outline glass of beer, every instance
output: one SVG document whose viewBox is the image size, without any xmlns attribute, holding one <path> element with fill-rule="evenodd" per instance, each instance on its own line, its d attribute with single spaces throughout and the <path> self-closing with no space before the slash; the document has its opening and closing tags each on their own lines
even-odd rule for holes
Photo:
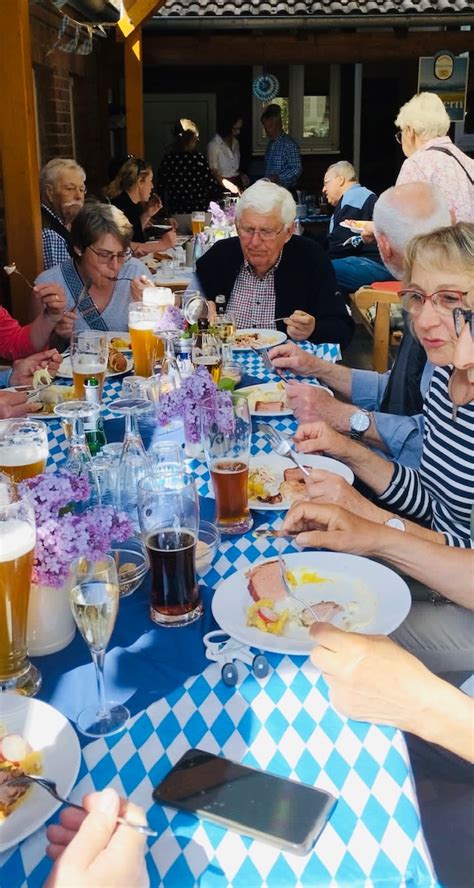
<svg viewBox="0 0 474 888">
<path fill-rule="evenodd" d="M 196 211 L 191 214 L 191 222 L 192 232 L 193 236 L 200 233 L 204 230 L 206 222 L 206 216 L 205 212 L 200 211 Z"/>
<path fill-rule="evenodd" d="M 214 399 L 204 401 L 201 407 L 202 427 L 202 441 L 213 486 L 216 504 L 216 522 L 222 534 L 241 534 L 249 530 L 253 525 L 248 503 L 248 478 L 251 432 L 251 421 L 247 399 L 236 395 L 229 395 L 229 410 L 232 414 L 231 421 L 222 423 L 221 408 L 217 414 Z"/>
<path fill-rule="evenodd" d="M 132 302 L 129 307 L 128 322 L 134 362 L 135 375 L 149 378 L 154 374 L 155 363 L 163 358 L 164 350 L 164 343 L 154 332 L 161 315 L 162 309 L 158 306 L 145 304 L 141 302 Z"/>
<path fill-rule="evenodd" d="M 203 612 L 195 569 L 195 554 L 199 528 L 199 503 L 195 484 L 190 474 L 179 470 L 149 475 L 138 483 L 138 504 L 140 525 L 151 568 L 151 584 L 150 617 L 155 623 L 165 626 L 184 626 L 198 619 Z"/>
<path fill-rule="evenodd" d="M 88 330 L 74 332 L 71 338 L 71 361 L 76 399 L 85 399 L 84 386 L 84 380 L 90 377 L 96 377 L 99 383 L 99 395 L 101 399 L 107 366 L 109 346 L 107 336 L 103 333 Z"/>
<path fill-rule="evenodd" d="M 21 499 L 14 485 L 3 481 L 0 485 L 0 693 L 7 690 L 33 697 L 41 687 L 41 673 L 29 660 L 27 654 L 27 618 L 36 536 L 34 511 L 27 499 Z"/>
<path fill-rule="evenodd" d="M 222 363 L 222 353 L 221 344 L 218 338 L 211 333 L 206 331 L 200 331 L 193 336 L 192 343 L 191 360 L 194 367 L 205 366 L 210 374 L 213 381 L 217 384 L 220 378 Z"/>
<path fill-rule="evenodd" d="M 0 471 L 9 476 L 15 483 L 42 473 L 45 469 L 48 456 L 48 439 L 46 425 L 42 422 L 34 420 L 12 420 L 0 420 Z"/>
</svg>

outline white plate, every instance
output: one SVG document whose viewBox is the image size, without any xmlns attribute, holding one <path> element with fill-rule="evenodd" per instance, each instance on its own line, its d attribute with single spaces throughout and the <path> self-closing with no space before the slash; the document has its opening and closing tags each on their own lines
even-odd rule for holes
<svg viewBox="0 0 474 888">
<path fill-rule="evenodd" d="M 313 468 L 323 469 L 343 477 L 351 484 L 354 482 L 354 474 L 346 465 L 334 459 L 324 456 L 304 454 L 300 454 L 301 461 L 303 465 Z M 289 459 L 273 454 L 262 454 L 258 456 L 254 456 L 250 458 L 250 469 L 262 466 L 274 472 L 281 478 L 281 482 L 284 480 L 283 475 L 285 469 L 290 468 L 295 468 L 294 463 Z M 292 501 L 288 500 L 284 500 L 280 503 L 272 504 L 249 499 L 250 508 L 257 511 L 286 511 L 292 506 Z"/>
<path fill-rule="evenodd" d="M 367 223 L 367 220 L 344 220 L 339 224 L 343 227 L 350 229 L 350 231 L 356 234 L 360 234 L 364 227 Z"/>
<path fill-rule="evenodd" d="M 66 357 L 61 363 L 57 376 L 66 379 L 73 379 L 73 375 L 70 357 Z M 106 372 L 106 378 L 123 375 L 132 369 L 134 365 L 132 357 L 126 357 L 127 365 L 125 369 L 121 371 L 113 371 L 109 369 Z"/>
<path fill-rule="evenodd" d="M 243 329 L 236 331 L 236 336 L 247 334 L 257 333 L 261 336 L 252 346 L 248 345 L 243 346 L 237 345 L 233 345 L 233 351 L 238 352 L 245 351 L 249 351 L 253 348 L 260 350 L 274 347 L 281 344 L 287 340 L 287 333 L 274 329 Z"/>
<path fill-rule="evenodd" d="M 35 411 L 30 413 L 26 413 L 24 418 L 37 419 L 42 421 L 45 420 L 58 420 L 58 417 L 53 413 L 47 413 Z M 4 390 L 7 391 L 21 392 L 27 390 L 28 392 L 32 391 L 30 386 L 20 386 L 16 387 L 14 386 Z M 63 387 L 69 390 L 72 386 L 65 386 Z M 0 711 L 0 723 L 1 721 L 1 709 Z"/>
<path fill-rule="evenodd" d="M 1 696 L 0 723 L 10 733 L 19 733 L 28 741 L 34 751 L 41 751 L 42 755 L 41 775 L 56 782 L 59 794 L 67 798 L 75 783 L 79 771 L 81 756 L 79 740 L 69 721 L 57 710 L 48 704 L 38 700 L 26 698 L 15 694 L 6 693 Z M 38 786 L 32 786 L 26 797 L 6 819 L 0 822 L 0 853 L 15 845 L 38 829 L 61 805 L 46 791 Z"/>
<path fill-rule="evenodd" d="M 346 628 L 365 633 L 388 635 L 400 625 L 410 611 L 411 597 L 407 584 L 399 575 L 385 566 L 363 557 L 340 553 L 308 551 L 285 555 L 285 561 L 288 569 L 293 570 L 300 568 L 317 571 L 320 576 L 327 578 L 330 582 L 297 587 L 304 599 L 313 604 L 323 600 L 331 600 L 344 606 L 354 602 L 349 623 L 345 623 Z M 247 626 L 247 608 L 254 602 L 248 591 L 247 569 L 234 572 L 218 585 L 212 601 L 212 612 L 220 627 L 235 639 L 254 648 L 279 653 L 302 655 L 310 654 L 315 645 L 309 635 L 309 630 L 303 627 L 290 626 L 284 636 L 273 636 L 254 627 Z M 344 614 L 338 614 L 333 620 L 334 625 L 344 626 Z M 291 606 L 298 610 L 298 602 L 292 602 Z M 263 559 L 261 563 L 275 559 Z"/>
<path fill-rule="evenodd" d="M 269 412 L 259 411 L 255 410 L 255 402 L 260 399 L 260 393 L 265 397 L 268 393 L 275 392 L 278 400 L 278 396 L 284 393 L 283 389 L 279 387 L 278 382 L 271 382 L 259 384 L 237 389 L 235 394 L 242 395 L 251 395 L 248 399 L 250 414 L 261 419 L 272 416 L 284 417 L 293 415 L 293 411 L 287 407 L 280 411 Z"/>
</svg>

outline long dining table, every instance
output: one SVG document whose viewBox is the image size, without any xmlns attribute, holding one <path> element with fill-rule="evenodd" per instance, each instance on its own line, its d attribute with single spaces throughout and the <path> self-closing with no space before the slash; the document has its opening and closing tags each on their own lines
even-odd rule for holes
<svg viewBox="0 0 474 888">
<path fill-rule="evenodd" d="M 307 657 L 269 653 L 270 674 L 261 680 L 240 663 L 238 686 L 231 688 L 222 683 L 220 665 L 207 661 L 202 637 L 217 626 L 211 612 L 212 595 L 219 582 L 233 572 L 277 553 L 271 540 L 248 534 L 223 539 L 212 565 L 200 578 L 204 617 L 187 627 L 170 629 L 157 626 L 148 617 L 149 576 L 133 596 L 123 599 L 106 658 L 106 680 L 109 699 L 127 704 L 132 717 L 125 731 L 110 738 L 95 740 L 79 735 L 83 754 L 78 780 L 69 798 L 77 802 L 89 791 L 110 785 L 145 808 L 150 825 L 159 831 L 159 838 L 148 840 L 147 862 L 151 885 L 169 888 L 267 888 L 299 886 L 424 886 L 437 884 L 422 830 L 412 772 L 404 736 L 394 728 L 351 721 L 336 711 L 329 701 L 326 683 Z M 192 746 L 330 791 L 337 797 L 337 805 L 312 852 L 302 858 L 153 802 L 152 790 L 175 762 Z M 97 700 L 93 668 L 86 645 L 78 635 L 64 651 L 35 660 L 44 678 L 38 697 L 60 710 L 73 724 L 78 711 Z M 36 888 L 46 880 L 50 865 L 45 855 L 45 826 L 1 856 L 2 886 Z M 209 474 L 203 460 L 191 461 L 198 486 L 202 519 L 213 519 Z M 59 466 L 64 460 L 67 444 L 59 422 L 49 420 L 50 467 Z M 111 408 L 120 391 L 121 379 L 111 378 L 105 384 L 103 409 L 109 438 L 118 435 Z M 239 355 L 245 374 L 241 384 L 269 380 L 260 358 L 245 351 Z M 304 345 L 332 361 L 339 357 L 337 347 Z M 252 453 L 269 452 L 268 444 L 257 431 L 252 436 Z M 254 513 L 256 523 L 270 524 L 282 517 L 278 512 Z M 295 428 L 292 417 L 272 420 L 282 432 Z"/>
</svg>

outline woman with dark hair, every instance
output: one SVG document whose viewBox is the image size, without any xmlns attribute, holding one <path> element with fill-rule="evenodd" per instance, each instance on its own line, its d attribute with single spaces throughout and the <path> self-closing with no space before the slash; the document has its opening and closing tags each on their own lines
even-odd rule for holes
<svg viewBox="0 0 474 888">
<path fill-rule="evenodd" d="M 216 135 L 209 143 L 207 148 L 209 165 L 218 182 L 227 190 L 235 194 L 240 194 L 242 189 L 248 186 L 249 180 L 246 175 L 240 172 L 240 149 L 238 139 L 243 123 L 242 114 L 227 112 L 220 120 Z"/>
<path fill-rule="evenodd" d="M 36 284 L 57 283 L 63 288 L 66 298 L 66 311 L 62 322 L 56 325 L 55 332 L 64 339 L 69 339 L 73 330 L 84 330 L 88 329 L 122 331 L 128 330 L 128 307 L 131 300 L 140 298 L 143 285 L 140 277 L 147 276 L 146 266 L 133 256 L 131 248 L 132 226 L 124 214 L 115 206 L 94 202 L 85 205 L 76 217 L 71 227 L 71 237 L 74 256 L 61 264 L 45 271 L 37 279 Z"/>
<path fill-rule="evenodd" d="M 151 165 L 140 158 L 132 157 L 127 159 L 119 169 L 114 179 L 105 190 L 106 195 L 112 204 L 123 212 L 133 227 L 132 248 L 137 256 L 156 251 L 163 251 L 175 245 L 176 241 L 176 236 L 174 231 L 167 232 L 164 236 L 156 240 L 147 241 L 145 232 L 152 218 L 162 206 L 160 198 L 156 195 L 152 198 L 153 180 L 153 171 Z"/>
<path fill-rule="evenodd" d="M 206 211 L 211 200 L 219 199 L 222 195 L 222 190 L 211 172 L 205 155 L 197 150 L 199 131 L 197 125 L 191 120 L 183 118 L 176 123 L 174 130 L 175 140 L 171 151 L 165 155 L 160 166 L 157 177 L 159 190 L 168 213 L 171 215 L 192 213 L 194 211 Z"/>
</svg>

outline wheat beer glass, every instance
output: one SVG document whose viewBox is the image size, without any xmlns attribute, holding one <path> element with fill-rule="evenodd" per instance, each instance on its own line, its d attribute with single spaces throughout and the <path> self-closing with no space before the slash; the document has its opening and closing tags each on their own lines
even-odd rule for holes
<svg viewBox="0 0 474 888">
<path fill-rule="evenodd" d="M 44 423 L 34 420 L 20 420 L 11 419 L 0 421 L 0 472 L 9 476 L 16 483 L 44 472 L 48 456 L 48 443 L 47 430 Z"/>
<path fill-rule="evenodd" d="M 96 377 L 99 383 L 99 392 L 101 398 L 107 366 L 109 346 L 107 337 L 105 333 L 87 330 L 74 332 L 71 339 L 71 361 L 76 399 L 85 401 L 84 380 L 90 377 Z"/>
<path fill-rule="evenodd" d="M 196 488 L 191 474 L 178 471 L 160 472 L 142 479 L 138 484 L 138 506 L 140 525 L 151 568 L 151 584 L 150 617 L 156 623 L 163 626 L 184 626 L 199 618 L 203 612 L 195 569 L 195 553 L 199 527 L 199 503 Z"/>
<path fill-rule="evenodd" d="M 163 358 L 164 350 L 164 344 L 154 332 L 162 313 L 162 308 L 155 305 L 148 305 L 141 302 L 132 302 L 129 307 L 128 323 L 134 362 L 135 375 L 148 378 L 154 374 L 155 363 Z"/>
<path fill-rule="evenodd" d="M 201 408 L 202 426 L 202 441 L 215 495 L 216 507 L 216 523 L 222 534 L 243 534 L 252 527 L 253 523 L 248 504 L 248 477 L 251 431 L 251 421 L 247 399 L 236 395 L 229 395 L 233 417 L 233 422 L 225 424 L 225 432 L 221 427 L 213 399 L 203 401 Z"/>
<path fill-rule="evenodd" d="M 36 538 L 35 519 L 33 509 L 27 499 L 21 499 L 14 485 L 3 481 L 0 485 L 0 692 L 11 691 L 31 696 L 37 693 L 41 684 L 41 676 L 38 669 L 32 665 L 27 656 L 27 619 L 31 579 Z"/>
</svg>

